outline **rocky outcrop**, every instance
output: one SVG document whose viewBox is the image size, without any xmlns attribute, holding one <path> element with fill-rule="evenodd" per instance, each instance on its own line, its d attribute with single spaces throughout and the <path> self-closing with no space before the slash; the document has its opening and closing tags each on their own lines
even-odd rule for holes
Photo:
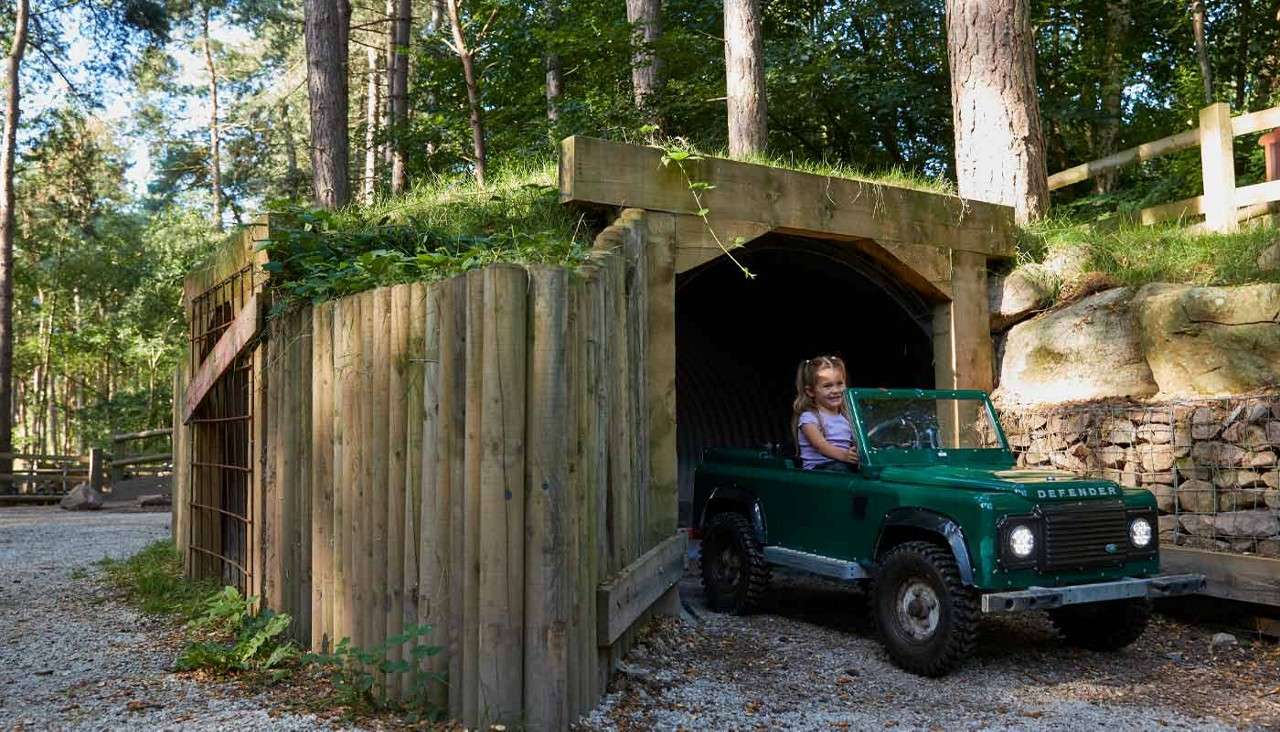
<svg viewBox="0 0 1280 732">
<path fill-rule="evenodd" d="M 1234 287 L 1202 287 L 1153 283 L 1140 288 L 1114 288 L 1085 298 L 1076 303 L 1014 326 L 1005 337 L 996 398 L 1003 403 L 1028 405 L 1125 397 L 1183 398 L 1247 393 L 1280 387 L 1280 284 L 1262 284 Z"/>
<path fill-rule="evenodd" d="M 1009 327 L 1030 317 L 1047 307 L 1053 301 L 1053 289 L 1049 275 L 1037 265 L 1017 268 L 1006 276 L 992 276 L 988 282 L 988 299 L 991 331 L 996 332 L 1005 330 Z"/>
</svg>

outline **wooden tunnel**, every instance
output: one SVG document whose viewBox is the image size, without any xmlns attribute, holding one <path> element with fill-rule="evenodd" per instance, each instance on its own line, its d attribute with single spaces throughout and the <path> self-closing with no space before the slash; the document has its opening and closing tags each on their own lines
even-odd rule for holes
<svg viewBox="0 0 1280 732">
<path fill-rule="evenodd" d="M 986 262 L 1012 253 L 1012 218 L 1009 210 L 946 196 L 711 159 L 685 161 L 685 172 L 661 165 L 660 150 L 571 137 L 562 143 L 561 198 L 567 203 L 611 208 L 614 222 L 598 236 L 585 263 L 574 268 L 497 265 L 441 281 L 378 289 L 266 319 L 262 242 L 276 223 L 265 219 L 228 243 L 213 263 L 186 280 L 193 355 L 175 377 L 174 535 L 193 575 L 221 578 L 295 618 L 294 633 L 306 645 L 331 648 L 341 637 L 369 649 L 413 623 L 433 627 L 423 643 L 443 648 L 426 662 L 448 678 L 436 697 L 452 716 L 472 726 L 497 721 L 558 730 L 597 703 L 610 676 L 646 618 L 678 608 L 675 585 L 683 571 L 686 543 L 678 528 L 676 289 L 678 276 L 723 256 L 714 239 L 747 244 L 777 232 L 844 246 L 881 266 L 931 305 L 936 379 L 940 386 L 990 387 L 992 358 L 987 327 Z M 714 185 L 703 194 L 708 219 L 697 215 L 686 176 Z M 410 659 L 412 643 L 390 649 L 391 660 Z M 407 691 L 408 678 L 391 674 L 380 682 Z"/>
</svg>

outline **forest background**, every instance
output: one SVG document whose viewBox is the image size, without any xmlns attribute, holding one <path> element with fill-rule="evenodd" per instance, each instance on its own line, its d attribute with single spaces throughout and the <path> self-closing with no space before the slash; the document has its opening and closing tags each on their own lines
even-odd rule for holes
<svg viewBox="0 0 1280 732">
<path fill-rule="evenodd" d="M 27 54 L 18 72 L 24 100 L 16 147 L 12 383 L 14 446 L 25 451 L 75 454 L 117 432 L 168 424 L 171 373 L 187 341 L 180 300 L 182 276 L 232 227 L 267 209 L 285 211 L 314 227 L 359 229 L 363 258 L 350 266 L 378 272 L 381 240 L 443 236 L 454 253 L 541 246 L 556 226 L 553 158 L 558 140 L 573 133 L 715 151 L 734 146 L 726 126 L 725 8 L 718 1 L 662 0 L 659 16 L 641 14 L 657 0 L 361 0 L 352 3 L 346 52 L 328 54 L 345 78 L 345 123 L 314 130 L 309 106 L 303 6 L 301 0 L 39 0 L 29 7 Z M 1207 99 L 1227 101 L 1237 113 L 1280 105 L 1280 0 L 1034 0 L 1029 9 L 1045 161 L 1050 172 L 1192 127 Z M 776 162 L 910 178 L 915 184 L 954 190 L 955 150 L 944 0 L 773 0 L 759 5 L 767 121 L 766 152 Z M 1091 226 L 1142 206 L 1199 194 L 1199 155 L 1193 148 L 1056 194 L 1051 219 L 1058 226 Z M 328 134 L 346 137 L 351 206 L 337 215 L 310 208 L 331 192 L 317 190 L 311 159 Z M 472 215 L 488 217 L 480 231 L 423 216 L 406 229 L 404 213 L 450 196 Z M 1260 181 L 1264 162 L 1255 137 L 1236 143 L 1240 181 Z M 25 0 L 0 1 L 0 44 L 11 50 Z M 546 247 L 573 247 L 575 235 Z"/>
</svg>

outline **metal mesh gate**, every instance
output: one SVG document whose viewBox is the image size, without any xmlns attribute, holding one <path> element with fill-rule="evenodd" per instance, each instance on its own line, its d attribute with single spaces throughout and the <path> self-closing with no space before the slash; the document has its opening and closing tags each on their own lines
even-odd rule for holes
<svg viewBox="0 0 1280 732">
<path fill-rule="evenodd" d="M 187 496 L 189 511 L 188 561 L 191 576 L 237 587 L 244 595 L 253 592 L 252 489 L 253 472 L 253 348 L 248 348 L 215 382 L 191 416 L 191 477 Z M 248 265 L 191 300 L 191 371 L 195 374 L 254 291 L 254 266 Z"/>
</svg>

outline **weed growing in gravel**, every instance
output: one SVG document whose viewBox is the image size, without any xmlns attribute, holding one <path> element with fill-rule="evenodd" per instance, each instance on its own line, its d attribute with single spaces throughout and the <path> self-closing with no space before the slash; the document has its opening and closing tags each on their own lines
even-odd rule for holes
<svg viewBox="0 0 1280 732">
<path fill-rule="evenodd" d="M 283 636 L 292 620 L 288 614 L 277 614 L 267 609 L 256 612 L 257 598 L 242 596 L 236 588 L 228 586 L 206 601 L 203 613 L 187 624 L 188 631 L 197 636 L 197 640 L 189 641 L 176 659 L 175 668 L 181 671 L 203 670 L 219 675 L 235 671 L 269 672 L 272 681 L 278 680 L 289 673 L 290 667 L 301 655 L 296 645 Z"/>
<path fill-rule="evenodd" d="M 372 650 L 351 646 L 349 638 L 342 638 L 332 653 L 308 654 L 303 658 L 304 663 L 315 664 L 327 673 L 335 692 L 332 702 L 347 707 L 351 714 L 385 711 L 399 712 L 410 722 L 441 720 L 445 714 L 432 700 L 432 691 L 445 681 L 444 673 L 429 671 L 425 660 L 440 653 L 441 647 L 422 642 L 431 632 L 430 625 L 408 625 L 402 633 L 390 637 Z M 385 682 L 378 682 L 388 674 L 409 674 L 409 690 L 397 699 L 389 691 Z M 388 650 L 410 643 L 407 658 L 395 661 L 388 659 Z"/>
<path fill-rule="evenodd" d="M 184 575 L 182 558 L 169 540 L 161 540 L 148 545 L 136 554 L 124 560 L 104 559 L 100 561 L 110 585 L 124 594 L 127 602 L 145 613 L 155 615 L 175 615 L 184 619 L 194 617 L 209 596 L 218 591 L 214 583 L 188 580 Z"/>
</svg>

